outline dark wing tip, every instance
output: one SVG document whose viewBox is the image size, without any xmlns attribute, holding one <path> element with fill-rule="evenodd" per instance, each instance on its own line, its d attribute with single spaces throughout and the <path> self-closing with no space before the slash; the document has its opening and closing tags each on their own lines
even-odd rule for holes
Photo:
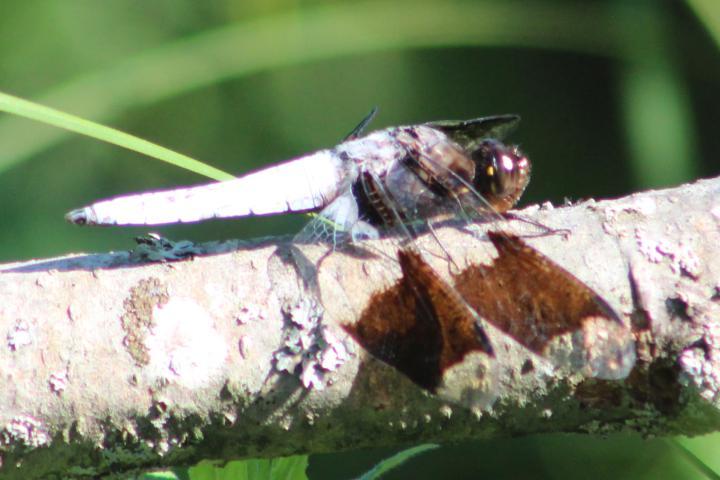
<svg viewBox="0 0 720 480">
<path fill-rule="evenodd" d="M 467 120 L 455 121 L 439 121 L 429 122 L 424 124 L 440 130 L 462 146 L 470 148 L 474 148 L 481 139 L 492 138 L 499 140 L 503 140 L 516 128 L 520 121 L 520 116 L 515 114 L 504 114 Z"/>
</svg>

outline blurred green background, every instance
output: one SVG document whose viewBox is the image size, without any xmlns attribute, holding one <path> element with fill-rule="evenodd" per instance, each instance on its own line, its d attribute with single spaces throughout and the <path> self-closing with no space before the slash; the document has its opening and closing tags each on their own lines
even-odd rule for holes
<svg viewBox="0 0 720 480">
<path fill-rule="evenodd" d="M 370 129 L 441 119 L 461 119 L 500 113 L 520 113 L 524 122 L 511 140 L 521 144 L 534 162 L 534 176 L 523 203 L 618 196 L 641 189 L 674 185 L 719 172 L 720 74 L 720 4 L 717 0 L 659 1 L 566 0 L 522 1 L 360 1 L 220 0 L 200 3 L 187 0 L 5 0 L 0 7 L 0 90 L 126 131 L 236 174 L 336 143 L 376 104 L 381 110 Z M 128 192 L 204 182 L 199 176 L 121 148 L 6 114 L 0 114 L 0 262 L 80 252 L 129 249 L 133 238 L 148 228 L 80 228 L 64 223 L 63 213 L 97 199 Z M 687 467 L 687 459 L 656 450 L 636 438 L 607 440 L 554 436 L 444 448 L 426 455 L 438 472 L 467 460 L 459 478 L 518 476 L 527 458 L 528 474 L 538 478 L 566 478 L 596 467 L 617 477 L 639 478 L 637 466 L 652 463 L 648 455 L 662 456 L 662 463 Z M 206 240 L 297 232 L 305 219 L 297 216 L 213 222 L 153 229 L 175 239 Z M 312 457 L 310 470 L 333 478 L 356 458 L 381 458 L 387 451 Z M 669 467 L 646 478 L 676 478 Z"/>
</svg>

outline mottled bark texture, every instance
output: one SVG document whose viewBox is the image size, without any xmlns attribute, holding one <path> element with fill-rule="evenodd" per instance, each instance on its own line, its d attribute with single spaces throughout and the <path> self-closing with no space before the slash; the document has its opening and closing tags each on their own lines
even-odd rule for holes
<svg viewBox="0 0 720 480">
<path fill-rule="evenodd" d="M 393 247 L 388 242 L 370 245 L 367 252 L 335 252 L 322 258 L 319 270 L 313 267 L 327 251 L 315 245 L 295 251 L 281 242 L 241 243 L 233 241 L 199 246 L 196 258 L 164 263 L 140 262 L 128 253 L 81 255 L 0 266 L 0 372 L 0 449 L 2 478 L 27 478 L 121 474 L 144 468 L 191 464 L 200 460 L 326 452 L 370 446 L 395 445 L 548 432 L 602 433 L 626 430 L 658 435 L 703 433 L 720 430 L 718 385 L 720 377 L 720 181 L 715 179 L 667 190 L 641 193 L 614 201 L 588 202 L 568 208 L 530 208 L 518 214 L 552 227 L 569 229 L 569 235 L 525 236 L 525 241 L 595 289 L 632 329 L 637 349 L 637 365 L 625 380 L 597 380 L 555 365 L 530 353 L 496 331 L 487 332 L 499 354 L 495 362 L 470 358 L 468 365 L 448 371 L 447 390 L 431 396 L 389 366 L 368 356 L 340 327 L 357 319 L 374 292 L 389 287 L 399 274 L 394 253 L 377 254 L 378 249 Z M 450 227 L 436 231 L 455 261 L 451 264 L 430 235 L 417 243 L 435 270 L 446 279 L 470 263 L 485 261 L 495 252 L 487 240 Z M 535 229 L 522 221 L 483 225 L 482 229 L 504 229 L 524 235 Z M 322 306 L 311 300 L 319 295 Z M 299 281 L 298 270 L 308 281 Z"/>
</svg>

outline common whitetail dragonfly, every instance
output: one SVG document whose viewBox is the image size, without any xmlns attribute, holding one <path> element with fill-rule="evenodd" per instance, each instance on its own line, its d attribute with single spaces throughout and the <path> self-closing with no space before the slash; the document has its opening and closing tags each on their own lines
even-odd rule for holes
<svg viewBox="0 0 720 480">
<path fill-rule="evenodd" d="M 393 215 L 381 215 L 382 203 L 392 202 L 392 208 L 401 213 L 403 222 L 455 214 L 459 207 L 465 212 L 504 212 L 517 203 L 530 178 L 530 163 L 517 147 L 507 147 L 499 141 L 520 122 L 517 115 L 504 115 L 457 122 L 433 122 L 412 126 L 393 127 L 359 136 L 375 114 L 375 109 L 338 145 L 231 180 L 184 188 L 127 195 L 105 200 L 70 212 L 65 216 L 69 222 L 84 225 L 154 225 L 195 222 L 211 219 L 322 211 L 321 215 L 333 228 L 334 233 L 348 234 L 352 240 L 377 237 Z"/>
<path fill-rule="evenodd" d="M 468 219 L 496 217 L 516 204 L 529 182 L 530 162 L 518 147 L 505 145 L 501 140 L 520 121 L 517 115 L 503 115 L 463 121 L 440 121 L 411 126 L 391 127 L 362 136 L 362 131 L 372 117 L 374 110 L 339 145 L 225 182 L 173 190 L 135 194 L 105 200 L 68 213 L 66 217 L 71 223 L 101 225 L 152 225 L 231 217 L 317 211 L 321 215 L 301 232 L 301 241 L 358 242 L 379 237 L 384 231 L 400 232 L 412 240 L 415 224 L 459 215 Z M 402 276 L 391 288 L 374 296 L 357 323 L 343 326 L 348 333 L 372 354 L 402 372 L 420 386 L 435 393 L 441 382 L 443 372 L 473 351 L 494 357 L 493 347 L 480 324 L 481 318 L 538 355 L 551 355 L 553 338 L 568 334 L 576 345 L 564 360 L 593 377 L 618 380 L 628 375 L 636 358 L 631 334 L 611 307 L 589 287 L 516 236 L 499 232 L 487 233 L 499 255 L 490 266 L 470 266 L 454 276 L 452 286 L 433 271 L 411 241 L 404 244 L 397 254 Z"/>
</svg>

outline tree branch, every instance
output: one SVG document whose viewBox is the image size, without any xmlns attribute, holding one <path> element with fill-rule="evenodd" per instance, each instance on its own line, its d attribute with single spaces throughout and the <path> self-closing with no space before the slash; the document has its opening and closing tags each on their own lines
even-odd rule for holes
<svg viewBox="0 0 720 480">
<path fill-rule="evenodd" d="M 374 359 L 345 334 L 341 325 L 354 323 L 373 294 L 391 285 L 399 275 L 393 253 L 364 257 L 310 245 L 301 249 L 307 264 L 299 266 L 322 299 L 322 307 L 315 305 L 290 261 L 292 246 L 276 241 L 210 243 L 192 260 L 144 264 L 128 253 L 81 255 L 0 266 L 0 324 L 7 337 L 0 358 L 3 380 L 0 397 L 0 448 L 3 478 L 99 475 L 162 466 L 191 464 L 200 460 L 326 452 L 354 448 L 562 431 L 591 433 L 632 430 L 648 434 L 697 434 L 720 430 L 719 400 L 720 362 L 720 180 L 714 179 L 662 191 L 644 192 L 614 201 L 588 202 L 567 208 L 530 208 L 518 214 L 551 227 L 568 229 L 571 234 L 530 237 L 526 241 L 597 291 L 632 326 L 639 358 L 633 372 L 622 382 L 591 379 L 536 361 L 537 368 L 526 371 L 527 352 L 516 353 L 500 332 L 490 332 L 493 342 L 509 352 L 497 369 L 498 398 L 479 409 L 449 395 L 430 395 L 388 365 Z M 432 236 L 417 240 L 434 269 L 447 280 L 454 268 L 486 260 L 494 254 L 491 244 L 452 227 L 436 232 L 455 262 L 451 265 Z M 486 224 L 481 228 L 528 233 L 528 222 Z M 458 368 L 455 381 L 466 389 L 478 383 L 476 376 Z M 371 251 L 392 249 L 390 242 L 371 243 Z"/>
</svg>

